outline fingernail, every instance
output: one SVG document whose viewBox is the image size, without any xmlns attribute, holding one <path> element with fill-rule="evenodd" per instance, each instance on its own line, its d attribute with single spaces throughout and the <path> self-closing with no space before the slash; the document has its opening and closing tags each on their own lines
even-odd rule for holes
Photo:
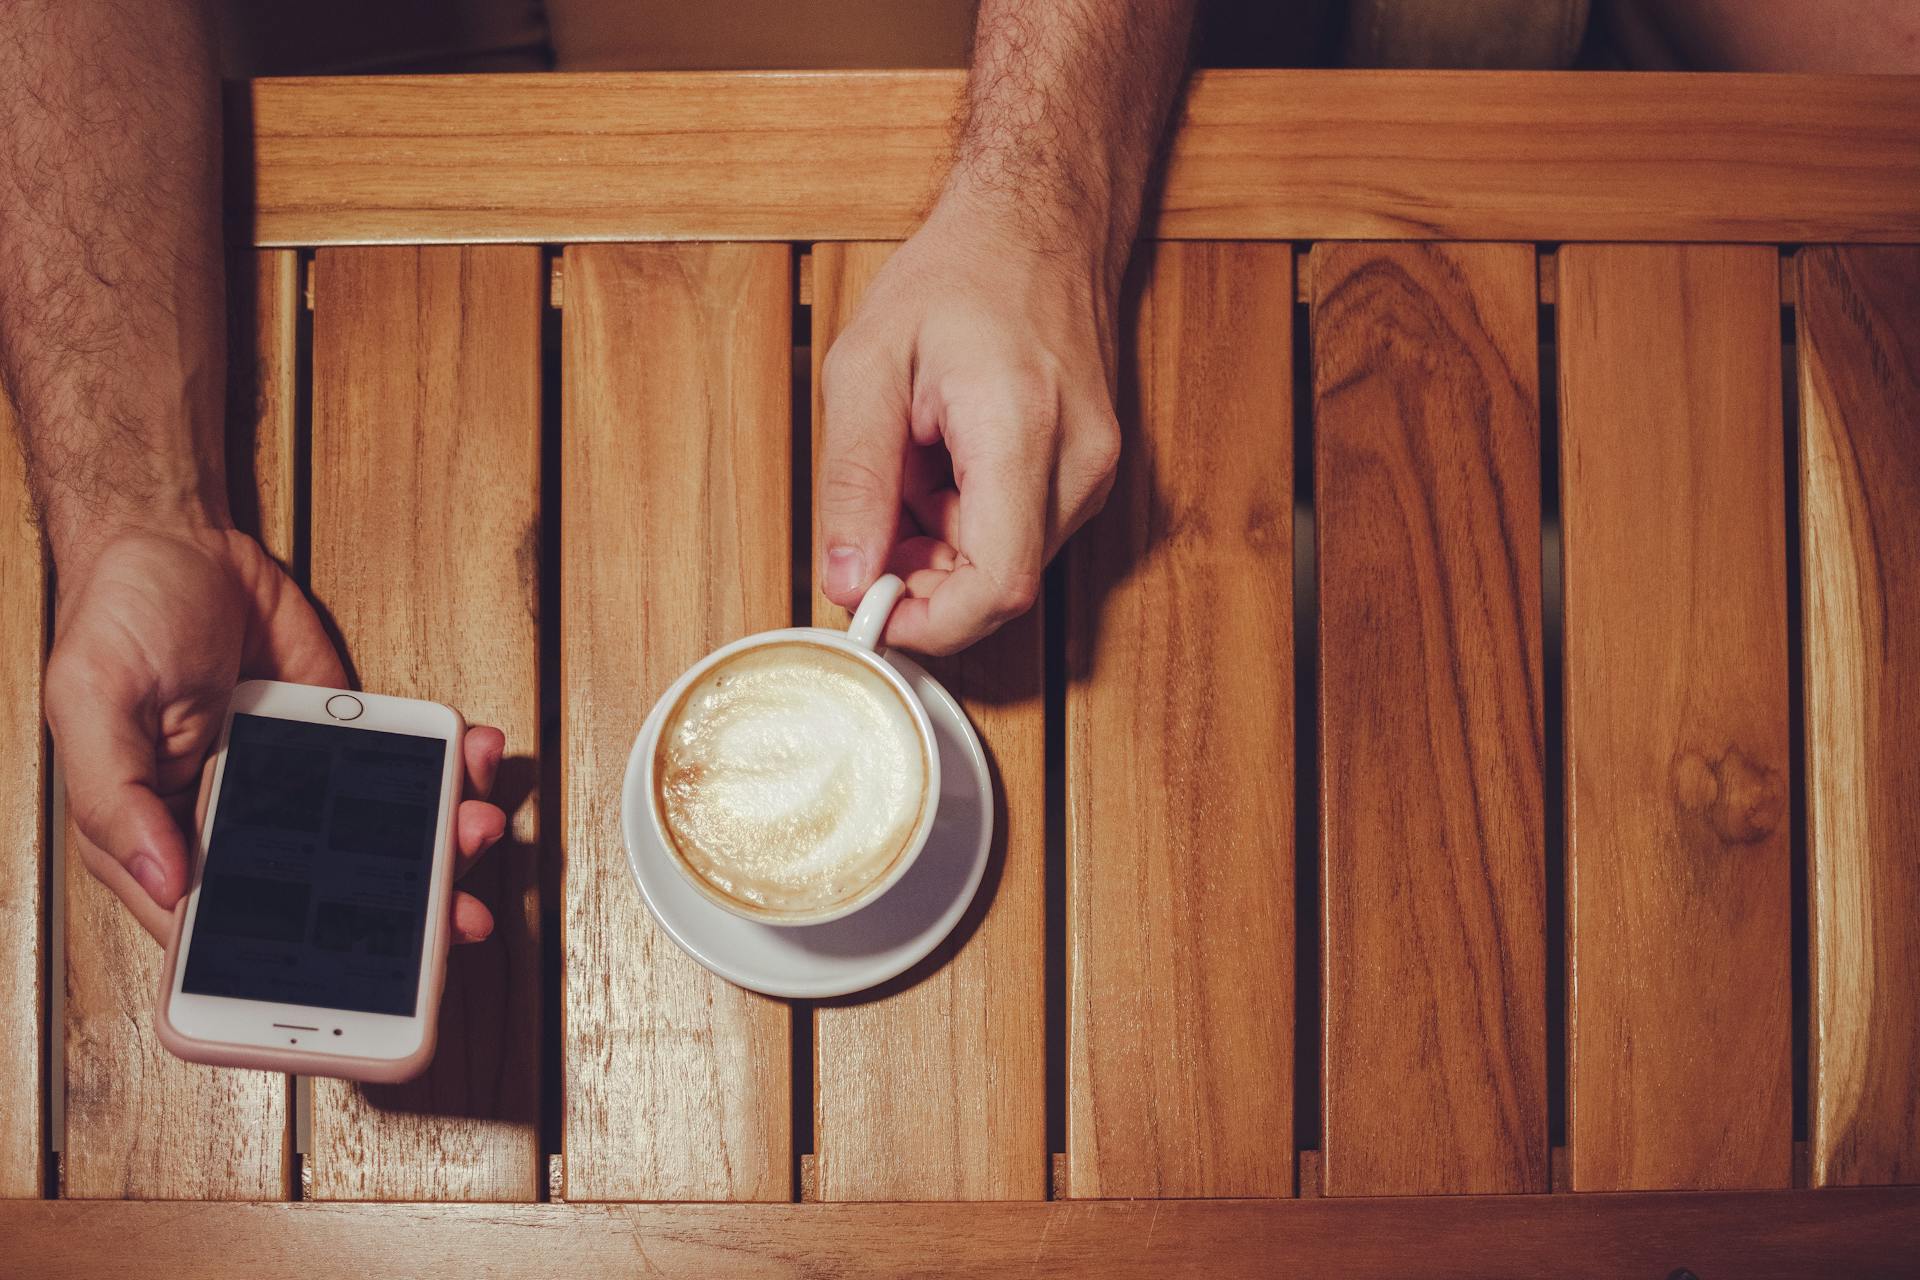
<svg viewBox="0 0 1920 1280">
<path fill-rule="evenodd" d="M 166 888 L 166 879 L 164 871 L 153 858 L 145 854 L 139 854 L 128 865 L 129 872 L 158 904 Z"/>
<path fill-rule="evenodd" d="M 857 549 L 845 546 L 829 548 L 823 572 L 822 590 L 830 597 L 850 595 L 866 586 L 865 559 Z"/>
</svg>

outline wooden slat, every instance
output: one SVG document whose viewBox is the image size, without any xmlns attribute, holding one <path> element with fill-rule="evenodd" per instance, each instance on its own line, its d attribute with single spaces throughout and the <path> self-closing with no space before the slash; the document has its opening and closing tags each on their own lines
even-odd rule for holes
<svg viewBox="0 0 1920 1280">
<path fill-rule="evenodd" d="M 1820 1186 L 1920 1181 L 1920 377 L 1920 249 L 1809 248 L 1799 253 L 1798 345 L 1801 359 L 1803 570 L 1812 956 L 1810 1064 L 1812 1182 Z"/>
<path fill-rule="evenodd" d="M 77 851 L 79 836 L 69 821 L 65 831 L 65 1122 L 61 1194 L 70 1197 L 274 1200 L 288 1196 L 293 1145 L 289 1079 L 284 1075 L 203 1067 L 174 1059 L 151 1033 L 151 1012 L 160 977 L 162 953 L 116 898 L 88 874 Z M 277 556 L 287 557 L 295 541 L 295 502 L 290 482 L 295 430 L 294 396 L 296 308 L 295 255 L 289 250 L 235 256 L 230 267 L 235 323 L 232 329 L 229 440 L 244 443 L 229 478 L 235 519 Z"/>
<path fill-rule="evenodd" d="M 1576 246 L 1561 249 L 1558 316 L 1565 575 L 1570 1174 L 1573 1190 L 1788 1186 L 1790 1165 L 1789 824 L 1783 458 L 1777 262 L 1772 249 L 1715 246 Z"/>
<path fill-rule="evenodd" d="M 1217 70 L 1195 76 L 1150 233 L 1165 238 L 1920 240 L 1920 84 L 1911 77 L 1737 75 Z M 254 242 L 297 245 L 385 241 L 712 239 L 899 240 L 917 225 L 947 163 L 963 74 L 957 71 L 258 79 L 236 93 L 231 172 L 250 176 Z"/>
<path fill-rule="evenodd" d="M 563 966 L 565 1196 L 569 1199 L 787 1200 L 791 1194 L 789 1007 L 716 978 L 687 957 L 649 917 L 630 876 L 621 830 L 621 785 L 630 745 L 655 698 L 689 665 L 721 642 L 788 623 L 791 609 L 790 251 L 787 246 L 716 244 L 569 248 L 563 323 L 562 676 L 565 862 Z"/>
<path fill-rule="evenodd" d="M 89 1280 L 123 1271 L 126 1242 L 138 1240 L 142 1267 L 156 1274 L 247 1280 L 269 1273 L 348 1278 L 410 1269 L 541 1280 L 555 1275 L 761 1278 L 939 1276 L 950 1280 L 1086 1276 L 1154 1280 L 1169 1276 L 1335 1275 L 1348 1278 L 1535 1276 L 1737 1276 L 1747 1280 L 1825 1275 L 1866 1277 L 1912 1275 L 1912 1241 L 1920 1231 L 1920 1189 L 1878 1188 L 1823 1191 L 1356 1199 L 781 1205 L 169 1205 L 0 1202 L 0 1234 L 10 1241 L 12 1273 L 22 1280 Z"/>
<path fill-rule="evenodd" d="M 1069 563 L 1067 738 L 1068 904 L 1067 1193 L 1075 1197 L 1284 1195 L 1292 1193 L 1293 881 L 1291 249 L 1283 245 L 1167 243 L 1151 259 L 1123 367 L 1121 417 L 1125 441 L 1120 477 L 1103 513 L 1073 542 Z"/>
<path fill-rule="evenodd" d="M 1326 1195 L 1545 1192 L 1548 1188 L 1539 441 L 1534 253 L 1529 245 L 1321 245 L 1313 249 L 1317 540 L 1319 550 L 1324 1069 L 1323 1166 Z"/>
<path fill-rule="evenodd" d="M 226 443 L 230 495 L 236 524 L 257 533 L 265 549 L 285 567 L 294 564 L 296 532 L 295 422 L 297 413 L 297 327 L 301 288 L 299 255 L 289 250 L 236 252 L 229 256 L 229 389 Z"/>
<path fill-rule="evenodd" d="M 449 961 L 436 1058 L 426 1075 L 405 1086 L 368 1087 L 320 1079 L 313 1086 L 312 1196 L 323 1199 L 536 1200 L 545 1174 L 537 1137 L 540 1013 L 537 865 L 540 333 L 545 275 L 537 248 L 322 250 L 315 263 L 312 586 L 342 636 L 353 675 L 368 690 L 447 702 L 474 724 L 495 724 L 505 733 L 508 751 L 494 797 L 508 810 L 510 833 L 462 883 L 493 909 L 497 927 L 486 942 L 456 949 Z"/>
<path fill-rule="evenodd" d="M 815 1142 L 820 1200 L 1044 1199 L 1048 1190 L 1045 1130 L 1044 922 L 1045 792 L 1042 618 L 1037 608 L 955 659 L 928 663 L 929 669 L 962 702 L 981 736 L 996 776 L 998 813 L 990 877 L 952 944 L 941 947 L 907 985 L 891 984 L 879 995 L 822 1004 L 815 1013 Z M 861 294 L 892 250 L 891 244 L 819 245 L 814 252 L 812 352 L 816 365 L 853 313 Z M 844 615 L 814 592 L 817 625 L 844 626 Z M 823 421 L 816 403 L 815 439 Z"/>
<path fill-rule="evenodd" d="M 0 567 L 0 688 L 10 692 L 0 703 L 0 1198 L 39 1197 L 44 1190 L 47 1110 L 47 811 L 46 738 L 42 723 L 41 672 L 47 641 L 47 580 L 42 541 L 31 517 L 32 506 L 9 396 L 0 386 L 0 513 Z"/>
</svg>

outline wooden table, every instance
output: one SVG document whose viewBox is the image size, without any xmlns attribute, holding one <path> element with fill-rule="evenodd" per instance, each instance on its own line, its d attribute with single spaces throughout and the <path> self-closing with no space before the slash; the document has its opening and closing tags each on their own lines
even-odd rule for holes
<svg viewBox="0 0 1920 1280">
<path fill-rule="evenodd" d="M 963 698 L 993 757 L 1003 816 L 981 901 L 932 961 L 868 997 L 817 1002 L 765 999 L 707 975 L 647 918 L 618 839 L 618 776 L 641 715 L 672 675 L 719 641 L 831 612 L 813 592 L 809 496 L 818 360 L 935 185 L 958 81 L 948 73 L 483 77 L 255 82 L 234 95 L 235 363 L 231 456 L 237 510 L 326 606 L 366 687 L 445 700 L 506 730 L 512 838 L 471 879 L 500 927 L 451 966 L 441 1053 L 424 1081 L 395 1090 L 313 1081 L 307 1149 L 295 1155 L 293 1081 L 173 1061 L 148 1028 L 159 952 L 74 859 L 52 868 L 49 767 L 36 699 L 51 584 L 24 519 L 0 529 L 0 950 L 0 1269 L 27 1276 L 308 1272 L 693 1275 L 1206 1273 L 1735 1275 L 1898 1272 L 1920 1253 L 1920 247 L 1920 82 L 1892 78 L 1224 72 L 1201 75 L 1190 96 L 1126 306 L 1120 483 L 1050 576 L 1044 606 L 938 672 Z M 24 503 L 17 453 L 0 449 L 0 506 Z M 48 1023 L 53 974 L 64 974 L 61 1056 Z"/>
</svg>

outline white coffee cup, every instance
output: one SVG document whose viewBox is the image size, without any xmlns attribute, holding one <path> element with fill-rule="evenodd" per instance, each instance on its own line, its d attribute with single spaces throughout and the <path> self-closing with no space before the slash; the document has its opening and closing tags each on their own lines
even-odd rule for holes
<svg viewBox="0 0 1920 1280">
<path fill-rule="evenodd" d="M 786 926 L 818 924 L 841 918 L 873 902 L 904 875 L 918 857 L 936 820 L 941 785 L 939 753 L 926 709 L 905 678 L 878 653 L 878 644 L 891 612 L 905 590 L 901 578 L 886 574 L 867 591 L 846 632 L 818 627 L 787 628 L 752 634 L 715 650 L 682 674 L 657 702 L 643 729 L 632 760 L 643 771 L 642 782 L 656 835 L 675 868 L 702 896 L 731 913 L 761 923 Z M 728 894 L 689 865 L 664 813 L 658 773 L 661 740 L 688 690 L 710 671 L 750 650 L 795 642 L 821 646 L 852 658 L 883 680 L 906 708 L 919 739 L 925 771 L 919 817 L 913 831 L 884 872 L 851 895 L 818 910 L 772 910 Z"/>
</svg>

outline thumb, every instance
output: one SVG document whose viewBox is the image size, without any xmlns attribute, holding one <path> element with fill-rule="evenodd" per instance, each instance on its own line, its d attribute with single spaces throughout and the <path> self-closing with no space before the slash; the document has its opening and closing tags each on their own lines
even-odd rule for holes
<svg viewBox="0 0 1920 1280">
<path fill-rule="evenodd" d="M 858 345 L 849 333 L 833 346 L 823 363 L 821 376 L 823 409 L 819 466 L 815 490 L 821 590 L 835 603 L 851 609 L 884 568 L 897 530 L 909 426 L 909 400 L 904 358 L 870 346 Z"/>
<path fill-rule="evenodd" d="M 118 863 L 158 906 L 169 911 L 184 893 L 188 875 L 186 838 L 157 789 L 154 732 L 140 722 L 137 699 L 120 700 L 83 684 L 74 689 L 51 677 L 47 694 L 48 715 L 65 780 L 69 813 L 80 834 Z M 125 898 L 125 886 L 112 886 Z"/>
</svg>

